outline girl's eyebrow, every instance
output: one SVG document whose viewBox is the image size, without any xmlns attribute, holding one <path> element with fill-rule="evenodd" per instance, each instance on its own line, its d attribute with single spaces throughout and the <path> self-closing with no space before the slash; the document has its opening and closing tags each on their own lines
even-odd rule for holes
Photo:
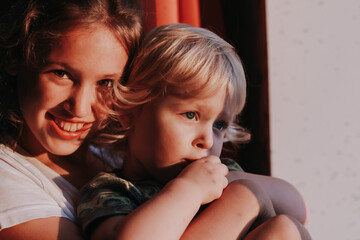
<svg viewBox="0 0 360 240">
<path fill-rule="evenodd" d="M 46 67 L 48 65 L 57 65 L 62 67 L 66 69 L 69 69 L 71 71 L 76 71 L 76 69 L 72 67 L 70 67 L 72 66 L 64 62 L 53 61 L 48 59 L 45 59 L 44 64 L 42 64 Z"/>
<path fill-rule="evenodd" d="M 57 65 L 61 66 L 66 69 L 68 69 L 73 72 L 77 73 L 78 71 L 70 65 L 66 63 L 62 62 L 52 61 L 48 59 L 47 58 L 44 62 L 44 65 Z M 110 79 L 120 79 L 122 75 L 122 72 L 117 73 L 106 74 L 102 75 L 96 77 L 105 79 L 109 78 Z"/>
<path fill-rule="evenodd" d="M 102 78 L 116 79 L 120 79 L 121 78 L 121 74 L 113 73 L 115 74 L 108 74 L 102 75 Z"/>
</svg>

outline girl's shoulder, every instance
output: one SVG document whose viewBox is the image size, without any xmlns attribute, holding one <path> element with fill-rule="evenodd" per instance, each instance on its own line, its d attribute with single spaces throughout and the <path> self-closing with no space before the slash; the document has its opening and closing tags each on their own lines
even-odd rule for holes
<svg viewBox="0 0 360 240">
<path fill-rule="evenodd" d="M 60 176 L 51 171 L 45 165 L 42 167 L 40 162 L 24 155 L 9 148 L 4 145 L 0 144 L 0 174 L 1 178 L 0 185 L 0 192 L 4 193 L 1 198 L 0 205 L 0 230 L 12 226 L 35 219 L 51 217 L 64 217 L 73 221 L 75 220 L 74 209 L 74 201 L 78 195 L 78 191 L 64 179 Z"/>
</svg>

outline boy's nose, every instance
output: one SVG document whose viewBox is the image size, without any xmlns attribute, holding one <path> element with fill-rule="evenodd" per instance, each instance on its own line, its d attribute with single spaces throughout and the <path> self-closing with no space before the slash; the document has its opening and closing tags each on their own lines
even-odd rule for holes
<svg viewBox="0 0 360 240">
<path fill-rule="evenodd" d="M 210 149 L 213 145 L 213 135 L 212 126 L 211 129 L 206 129 L 202 130 L 198 136 L 194 141 L 193 143 L 194 147 L 201 149 L 205 149 L 206 150 Z"/>
<path fill-rule="evenodd" d="M 74 91 L 72 92 L 72 96 L 64 103 L 64 107 L 66 111 L 68 111 L 72 116 L 80 118 L 88 116 L 93 113 L 92 112 L 92 107 L 94 103 L 94 100 L 93 93 L 90 88 L 84 87 L 79 87 Z"/>
</svg>

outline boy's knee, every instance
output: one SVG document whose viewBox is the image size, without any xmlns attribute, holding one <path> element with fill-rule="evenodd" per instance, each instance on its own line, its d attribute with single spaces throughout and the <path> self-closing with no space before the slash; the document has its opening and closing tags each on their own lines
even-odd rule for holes
<svg viewBox="0 0 360 240">
<path fill-rule="evenodd" d="M 236 193 L 237 191 L 237 189 L 243 189 L 244 187 L 251 191 L 255 196 L 259 196 L 265 193 L 261 187 L 258 184 L 251 180 L 247 179 L 239 179 L 231 182 L 227 187 L 228 188 L 232 190 L 232 191 Z"/>
<path fill-rule="evenodd" d="M 290 229 L 294 227 L 295 225 L 291 218 L 289 216 L 281 214 L 282 215 L 278 215 L 270 219 L 269 220 L 269 224 L 273 225 L 274 227 L 278 226 L 284 229 Z"/>
<path fill-rule="evenodd" d="M 235 194 L 234 197 L 241 198 L 243 197 L 242 193 L 245 191 L 237 191 L 245 188 L 248 192 L 253 196 L 252 201 L 256 201 L 256 208 L 258 208 L 258 211 L 256 219 L 253 224 L 253 228 L 261 224 L 270 218 L 274 217 L 276 215 L 270 198 L 267 193 L 263 190 L 261 186 L 255 182 L 251 180 L 245 179 L 239 179 L 241 180 L 236 180 L 230 183 L 228 187 L 231 194 Z M 248 204 L 249 207 L 255 205 Z"/>
<path fill-rule="evenodd" d="M 228 186 L 229 190 L 233 192 L 233 194 L 237 194 L 237 189 L 246 188 L 255 196 L 257 200 L 261 210 L 266 212 L 266 214 L 273 215 L 275 214 L 271 200 L 267 193 L 263 190 L 261 186 L 255 182 L 251 180 L 245 179 L 241 179 L 231 182 Z M 240 193 L 238 197 L 241 197 Z"/>
<path fill-rule="evenodd" d="M 269 220 L 269 224 L 275 229 L 279 229 L 278 233 L 282 232 L 283 236 L 288 238 L 286 239 L 291 239 L 288 237 L 293 237 L 297 235 L 301 240 L 311 240 L 311 236 L 310 235 L 303 225 L 294 218 L 287 215 L 278 215 L 270 219 Z"/>
</svg>

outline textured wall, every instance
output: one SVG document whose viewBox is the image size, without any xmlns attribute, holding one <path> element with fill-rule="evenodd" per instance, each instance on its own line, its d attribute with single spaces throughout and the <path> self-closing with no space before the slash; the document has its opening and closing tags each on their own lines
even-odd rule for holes
<svg viewBox="0 0 360 240">
<path fill-rule="evenodd" d="M 270 86 L 270 117 L 272 172 L 274 176 L 285 178 L 299 189 L 308 201 L 311 213 L 311 217 L 308 228 L 314 239 L 360 239 L 360 45 L 360 1 L 356 0 L 273 0 L 267 2 L 267 16 Z"/>
</svg>

